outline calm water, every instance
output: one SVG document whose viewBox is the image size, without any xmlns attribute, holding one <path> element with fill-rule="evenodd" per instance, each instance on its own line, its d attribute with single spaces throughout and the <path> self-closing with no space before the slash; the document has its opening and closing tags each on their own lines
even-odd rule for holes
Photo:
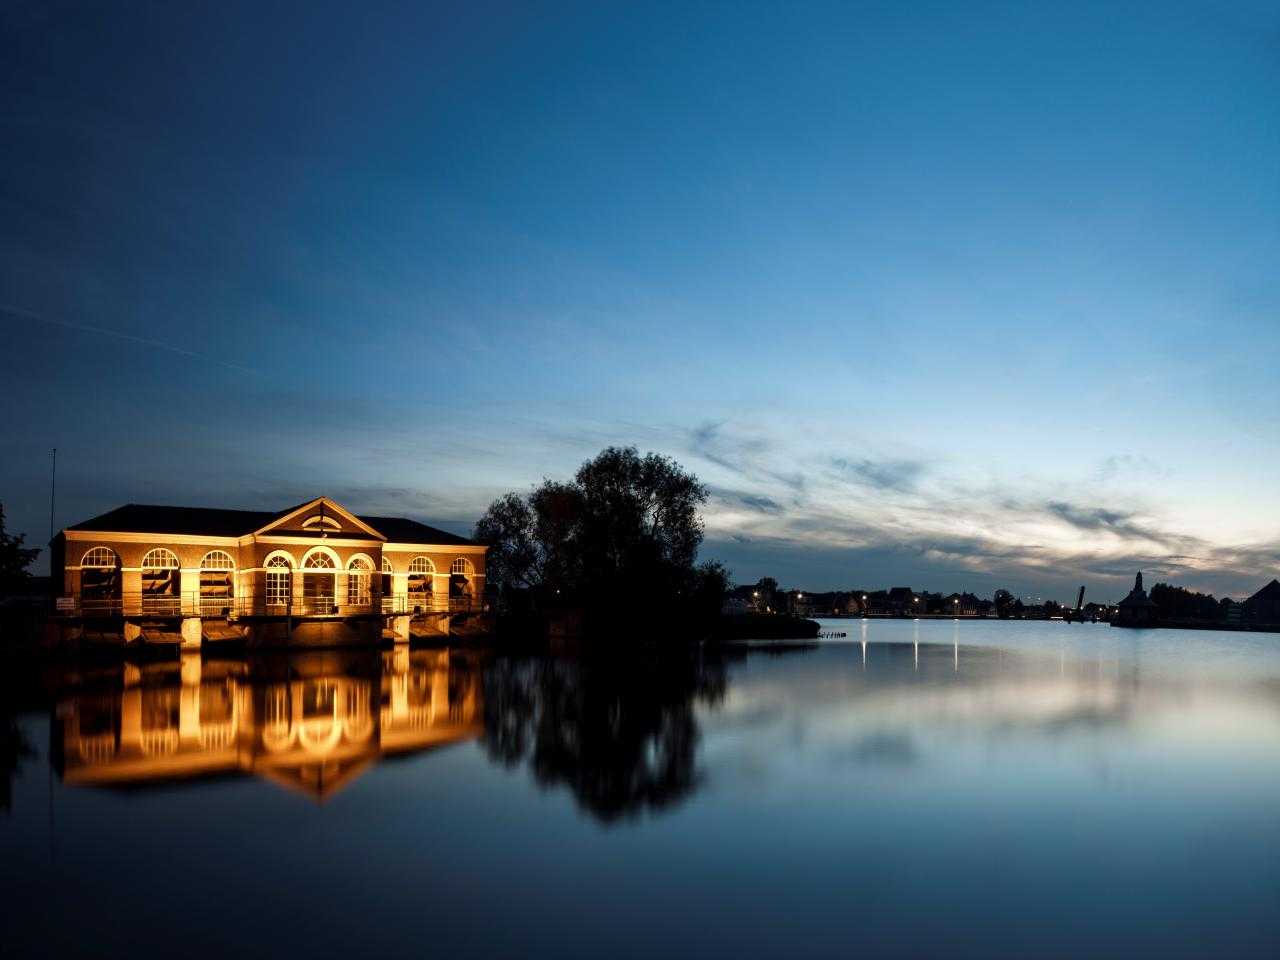
<svg viewBox="0 0 1280 960">
<path fill-rule="evenodd" d="M 1280 636 L 1120 630 L 1062 623 L 828 622 L 849 637 L 793 654 L 620 663 L 492 658 L 459 651 L 104 666 L 48 681 L 50 707 L 17 715 L 17 763 L 0 817 L 2 955 L 254 955 L 639 956 L 1070 955 L 1275 955 L 1280 941 Z"/>
</svg>

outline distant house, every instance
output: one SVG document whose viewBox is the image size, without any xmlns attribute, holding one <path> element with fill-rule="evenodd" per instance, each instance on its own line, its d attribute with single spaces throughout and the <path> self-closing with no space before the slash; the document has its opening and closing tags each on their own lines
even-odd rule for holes
<svg viewBox="0 0 1280 960">
<path fill-rule="evenodd" d="M 1280 623 L 1280 581 L 1273 580 L 1245 601 L 1243 605 L 1243 619 L 1251 622 L 1273 624 Z"/>
<path fill-rule="evenodd" d="M 981 601 L 974 594 L 967 593 L 954 593 L 943 598 L 941 612 L 957 616 L 974 616 L 978 614 Z"/>
<path fill-rule="evenodd" d="M 910 587 L 894 587 L 889 590 L 887 598 L 888 612 L 898 615 L 910 615 L 917 611 L 919 604 L 919 598 Z"/>
<path fill-rule="evenodd" d="M 1130 592 L 1117 606 L 1117 612 L 1111 623 L 1118 626 L 1141 627 L 1155 624 L 1157 616 L 1157 605 L 1151 601 L 1143 587 L 1142 573 L 1137 572 L 1134 588 Z"/>
</svg>

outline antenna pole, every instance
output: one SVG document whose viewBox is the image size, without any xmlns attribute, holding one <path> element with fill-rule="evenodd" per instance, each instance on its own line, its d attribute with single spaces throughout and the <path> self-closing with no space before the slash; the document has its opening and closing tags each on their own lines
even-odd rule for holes
<svg viewBox="0 0 1280 960">
<path fill-rule="evenodd" d="M 49 539 L 51 543 L 54 537 L 55 523 L 56 481 L 56 456 L 57 450 L 53 447 L 52 454 L 51 487 L 50 508 L 50 530 Z"/>
</svg>

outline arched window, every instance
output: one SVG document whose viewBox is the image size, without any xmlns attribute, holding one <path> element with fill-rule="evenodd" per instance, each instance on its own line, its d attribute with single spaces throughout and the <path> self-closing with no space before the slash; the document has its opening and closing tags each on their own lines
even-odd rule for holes
<svg viewBox="0 0 1280 960">
<path fill-rule="evenodd" d="M 142 570 L 156 570 L 175 569 L 179 567 L 178 557 L 172 552 L 163 548 L 156 548 L 149 551 L 144 557 L 141 564 Z"/>
<path fill-rule="evenodd" d="M 89 550 L 82 559 L 81 564 L 82 568 L 115 570 L 117 564 L 117 558 L 115 553 L 107 547 L 98 546 Z"/>
<path fill-rule="evenodd" d="M 354 557 L 349 562 L 347 568 L 347 604 L 355 606 L 370 604 L 370 584 L 372 569 L 370 562 L 362 557 Z"/>
<path fill-rule="evenodd" d="M 88 550 L 81 560 L 80 583 L 80 601 L 82 610 L 86 615 L 115 613 L 119 611 L 121 592 L 121 580 L 118 556 L 110 549 L 100 545 Z"/>
<path fill-rule="evenodd" d="M 471 580 L 473 569 L 471 562 L 464 558 L 456 558 L 450 566 L 449 592 L 451 607 L 460 603 L 468 607 L 474 595 Z"/>
<path fill-rule="evenodd" d="M 155 548 L 145 553 L 141 565 L 142 607 L 144 613 L 173 616 L 180 613 L 180 579 L 179 560 L 173 552 L 163 548 Z"/>
<path fill-rule="evenodd" d="M 206 554 L 202 559 L 200 565 L 200 611 L 203 616 L 224 616 L 229 613 L 234 593 L 234 580 L 235 562 L 229 554 L 220 550 L 214 550 Z"/>
<path fill-rule="evenodd" d="M 265 586 L 266 602 L 268 606 L 286 607 L 291 603 L 291 585 L 292 565 L 286 557 L 280 555 L 276 555 L 267 560 L 265 565 L 266 571 Z"/>
<path fill-rule="evenodd" d="M 336 571 L 338 567 L 332 555 L 325 550 L 315 549 L 304 558 L 303 566 L 305 574 L 302 585 L 305 611 L 313 613 L 328 614 L 337 613 L 336 605 Z"/>
<path fill-rule="evenodd" d="M 410 604 L 420 606 L 429 601 L 433 593 L 434 565 L 430 558 L 423 556 L 414 557 L 410 564 L 407 588 Z"/>
</svg>

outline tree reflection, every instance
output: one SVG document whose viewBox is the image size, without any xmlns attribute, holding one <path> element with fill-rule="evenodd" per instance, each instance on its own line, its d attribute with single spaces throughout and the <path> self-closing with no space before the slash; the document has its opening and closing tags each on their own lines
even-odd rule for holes
<svg viewBox="0 0 1280 960">
<path fill-rule="evenodd" d="M 33 756 L 34 752 L 27 741 L 13 716 L 5 710 L 0 716 L 0 811 L 7 813 L 12 809 L 12 784 L 24 759 Z"/>
<path fill-rule="evenodd" d="M 699 734 L 694 705 L 718 703 L 725 691 L 724 666 L 695 652 L 682 652 L 640 661 L 628 659 L 497 659 L 486 668 L 484 682 L 484 741 L 490 757 L 511 767 L 526 761 L 536 781 L 544 787 L 567 786 L 583 808 L 602 821 L 610 822 L 670 806 L 688 797 L 698 784 L 696 750 Z"/>
</svg>

